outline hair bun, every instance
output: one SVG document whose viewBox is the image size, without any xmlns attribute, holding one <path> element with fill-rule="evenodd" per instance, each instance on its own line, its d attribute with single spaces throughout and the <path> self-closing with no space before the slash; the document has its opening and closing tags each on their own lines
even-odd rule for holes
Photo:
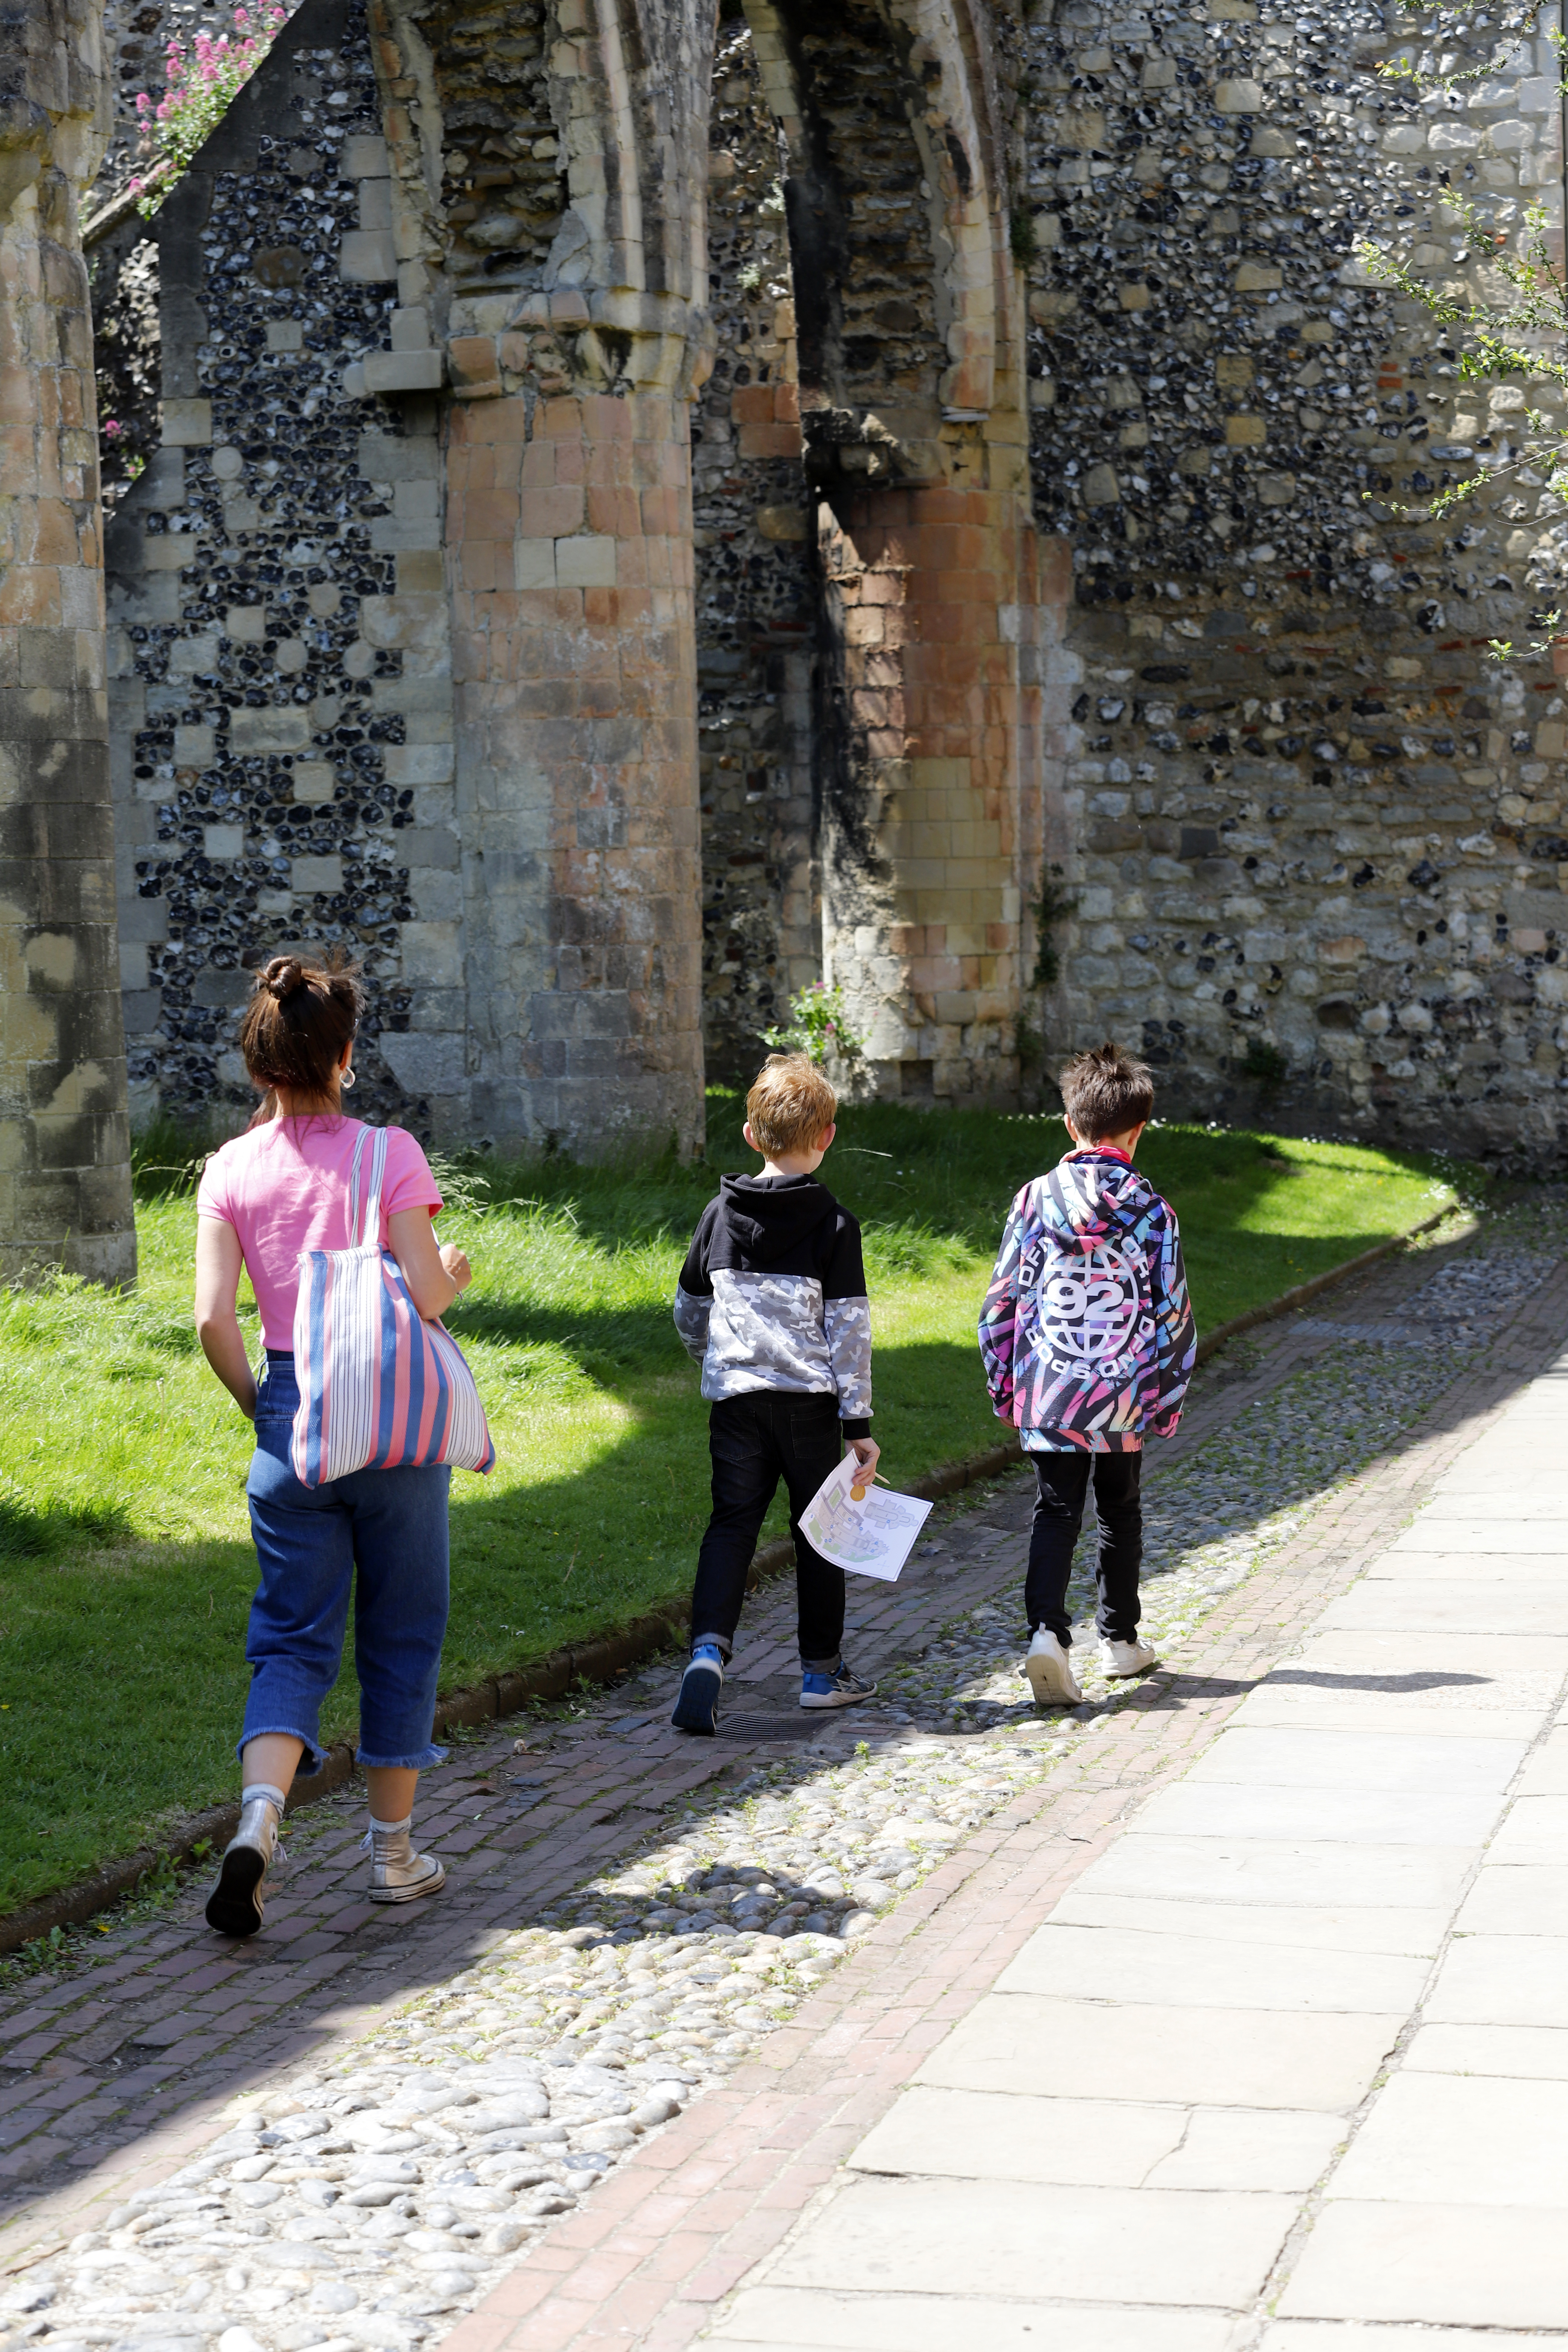
<svg viewBox="0 0 1568 2352">
<path fill-rule="evenodd" d="M 262 975 L 262 986 L 279 1003 L 285 1001 L 304 984 L 304 969 L 298 958 L 283 956 L 271 959 Z"/>
</svg>

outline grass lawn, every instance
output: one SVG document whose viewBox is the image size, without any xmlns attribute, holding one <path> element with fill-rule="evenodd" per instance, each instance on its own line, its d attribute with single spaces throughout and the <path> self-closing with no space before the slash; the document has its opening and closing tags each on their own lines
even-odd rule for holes
<svg viewBox="0 0 1568 2352">
<path fill-rule="evenodd" d="M 140 1290 L 123 1300 L 73 1285 L 0 1297 L 0 1910 L 62 1884 L 149 1837 L 172 1812 L 223 1800 L 235 1789 L 232 1747 L 247 1678 L 242 1645 L 254 1571 L 243 1500 L 250 1433 L 205 1368 L 189 1322 L 194 1198 L 142 1178 Z M 451 1319 L 476 1368 L 500 1455 L 489 1479 L 456 1474 L 453 1514 L 454 1592 L 444 1679 L 456 1686 L 612 1623 L 685 1584 L 707 1508 L 706 1415 L 668 1308 L 689 1232 L 721 1171 L 755 1167 L 740 1139 L 740 1100 L 713 1094 L 707 1164 L 587 1171 L 559 1161 L 490 1171 L 484 1205 L 447 1211 L 440 1233 L 469 1249 L 477 1283 Z M 876 1428 L 895 1485 L 996 1439 L 974 1345 L 975 1317 L 1009 1198 L 1065 1147 L 1058 1120 L 873 1106 L 847 1111 L 823 1177 L 862 1218 L 875 1330 Z M 1211 1328 L 1407 1226 L 1453 1196 L 1436 1163 L 1410 1155 L 1193 1128 L 1151 1129 L 1139 1160 L 1179 1210 L 1200 1328 Z M 333 1694 L 325 1729 L 342 1737 L 356 1716 L 352 1676 Z"/>
</svg>

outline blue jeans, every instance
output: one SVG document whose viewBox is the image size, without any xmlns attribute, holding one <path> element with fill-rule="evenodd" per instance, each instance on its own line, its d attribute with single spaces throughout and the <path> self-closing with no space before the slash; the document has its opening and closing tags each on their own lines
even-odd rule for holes
<svg viewBox="0 0 1568 2352">
<path fill-rule="evenodd" d="M 368 1469 L 309 1489 L 295 1478 L 288 1454 L 298 1395 L 292 1353 L 269 1350 L 256 1413 L 256 1448 L 246 1486 L 261 1576 L 249 1617 L 246 1653 L 253 1674 L 240 1745 L 270 1733 L 294 1736 L 305 1744 L 301 1776 L 318 1771 L 326 1755 L 319 1738 L 320 1709 L 339 1672 L 351 1594 L 355 1603 L 354 1655 L 361 1692 L 360 1764 L 419 1769 L 441 1761 L 447 1751 L 431 1744 L 440 1656 L 448 1612 L 448 1465 Z"/>
</svg>

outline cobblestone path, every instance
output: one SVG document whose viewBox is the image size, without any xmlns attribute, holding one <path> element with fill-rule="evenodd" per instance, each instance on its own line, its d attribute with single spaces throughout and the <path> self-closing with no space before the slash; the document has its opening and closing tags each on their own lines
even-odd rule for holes
<svg viewBox="0 0 1568 2352">
<path fill-rule="evenodd" d="M 1177 1769 L 1405 1517 L 1441 1467 L 1568 1330 L 1568 1287 L 1556 1234 L 1500 1223 L 1392 1261 L 1327 1305 L 1231 1347 L 1201 1377 L 1179 1441 L 1152 1458 L 1146 1615 L 1166 1664 L 1140 1685 L 1110 1689 L 1079 1661 L 1087 1701 L 1068 1715 L 1036 1711 L 1016 1675 L 1029 1481 L 1014 1475 L 942 1507 L 899 1587 L 856 1586 L 847 1652 L 882 1692 L 850 1717 L 800 1715 L 786 1585 L 753 1600 L 717 1741 L 684 1742 L 668 1730 L 668 1661 L 607 1692 L 466 1738 L 424 1787 L 419 1832 L 447 1861 L 449 1890 L 432 1906 L 390 1919 L 360 1899 L 362 1802 L 347 1792 L 294 1817 L 264 1935 L 237 1948 L 211 1937 L 194 1886 L 153 1922 L 111 1924 L 92 1966 L 32 1979 L 0 2005 L 0 2342 L 234 2352 L 600 2341 L 684 2344 L 864 2130 L 867 2120 L 1097 1850 L 1127 1802 Z"/>
</svg>

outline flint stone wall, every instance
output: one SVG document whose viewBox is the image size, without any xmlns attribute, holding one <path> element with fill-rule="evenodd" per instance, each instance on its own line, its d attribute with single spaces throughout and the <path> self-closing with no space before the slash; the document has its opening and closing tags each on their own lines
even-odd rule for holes
<svg viewBox="0 0 1568 2352">
<path fill-rule="evenodd" d="M 363 962 L 371 1000 L 356 1103 L 428 1129 L 466 1116 L 450 683 L 437 519 L 439 457 L 433 400 L 366 417 L 341 394 L 344 361 L 382 344 L 392 293 L 363 250 L 385 208 L 388 166 L 363 16 L 343 0 L 312 0 L 154 222 L 163 274 L 163 449 L 122 501 L 109 541 L 111 704 L 121 945 L 133 1111 L 242 1122 L 255 1100 L 233 1037 L 256 960 L 286 946 L 342 947 Z M 432 611 L 412 645 L 403 625 L 405 599 L 423 591 Z"/>
<path fill-rule="evenodd" d="M 709 172 L 707 248 L 718 357 L 692 416 L 703 874 L 705 1045 L 710 1076 L 749 1084 L 763 1048 L 761 1032 L 784 1022 L 791 992 L 820 977 L 822 959 L 814 767 L 814 719 L 819 598 L 815 504 L 802 473 L 793 268 L 783 193 L 786 164 L 747 24 L 722 22 L 716 47 Z"/>
<path fill-rule="evenodd" d="M 1121 1034 L 1157 1065 L 1163 1108 L 1552 1159 L 1559 1153 L 1568 1041 L 1568 842 L 1563 819 L 1564 698 L 1549 662 L 1489 660 L 1488 639 L 1531 640 L 1530 614 L 1560 602 L 1562 508 L 1534 476 L 1501 484 L 1437 526 L 1394 510 L 1510 456 L 1526 400 L 1562 414 L 1542 384 L 1466 384 L 1425 309 L 1377 289 L 1358 249 L 1366 238 L 1408 253 L 1433 283 L 1475 288 L 1436 199 L 1452 184 L 1517 241 L 1527 205 L 1546 205 L 1560 250 L 1563 162 L 1556 58 L 1545 37 L 1524 44 L 1504 77 L 1417 99 L 1375 76 L 1411 18 L 1363 5 L 1298 16 L 1230 0 L 1189 12 L 1073 1 L 1031 25 L 1032 461 L 1037 520 L 1072 543 L 1076 579 L 1067 766 L 1073 918 L 1057 932 L 1066 974 L 1045 1024 L 1057 1045 Z"/>
<path fill-rule="evenodd" d="M 1436 202 L 1447 176 L 1517 237 L 1529 202 L 1562 211 L 1556 61 L 1544 41 L 1457 99 L 1401 95 L 1373 73 L 1408 21 L 1369 7 L 1289 18 L 1250 0 L 1148 11 L 1089 0 L 987 17 L 975 75 L 1000 131 L 942 163 L 951 206 L 984 153 L 1021 277 L 1023 332 L 972 321 L 929 252 L 959 252 L 910 144 L 911 72 L 939 102 L 943 69 L 893 7 L 816 15 L 759 1 L 719 27 L 708 152 L 706 309 L 718 361 L 707 387 L 679 352 L 645 363 L 690 391 L 707 1056 L 716 1076 L 746 1076 L 790 990 L 827 968 L 873 1026 L 876 1085 L 916 1100 L 1031 1099 L 1063 1053 L 1111 1031 L 1144 1047 L 1167 1108 L 1555 1158 L 1568 1063 L 1563 695 L 1550 664 L 1486 655 L 1560 600 L 1559 508 L 1534 480 L 1501 482 L 1442 528 L 1394 511 L 1450 479 L 1502 465 L 1536 384 L 1467 387 L 1426 312 L 1377 289 L 1357 247 L 1368 236 L 1406 247 L 1437 284 L 1468 283 Z M 299 26 L 230 119 L 248 186 L 213 165 L 210 234 L 160 230 L 185 275 L 164 294 L 169 446 L 132 496 L 137 536 L 121 539 L 122 910 L 140 1105 L 243 1104 L 229 1048 L 244 955 L 289 938 L 343 938 L 371 960 L 382 1028 L 366 1065 L 377 1105 L 467 1134 L 527 1124 L 510 1083 L 559 937 L 584 1002 L 543 1020 L 563 1073 L 663 1053 L 683 1104 L 696 1076 L 678 1010 L 667 1046 L 635 1044 L 642 1001 L 675 1007 L 688 981 L 616 926 L 661 929 L 684 849 L 637 868 L 624 812 L 465 803 L 443 750 L 500 706 L 552 719 L 618 624 L 600 603 L 573 637 L 541 595 L 610 596 L 608 562 L 680 566 L 682 488 L 647 411 L 651 523 L 616 503 L 609 415 L 673 298 L 605 299 L 588 280 L 626 207 L 627 152 L 587 124 L 583 24 L 549 52 L 550 18 L 525 4 L 504 17 L 406 11 L 429 63 L 376 95 L 356 17 L 340 57 Z M 555 400 L 583 457 L 529 457 L 447 518 L 445 441 L 498 453 L 514 400 L 530 444 Z M 1037 548 L 1011 505 L 1024 423 Z M 670 134 L 627 102 L 621 131 L 640 150 Z M 302 256 L 302 278 L 268 287 L 261 255 Z M 445 126 L 421 162 L 425 73 Z M 487 637 L 511 667 L 472 669 L 483 598 Z M 464 709 L 452 718 L 448 639 L 456 613 Z M 228 635 L 229 603 L 262 614 L 259 638 Z M 581 1029 L 619 992 L 621 1029 Z"/>
</svg>

